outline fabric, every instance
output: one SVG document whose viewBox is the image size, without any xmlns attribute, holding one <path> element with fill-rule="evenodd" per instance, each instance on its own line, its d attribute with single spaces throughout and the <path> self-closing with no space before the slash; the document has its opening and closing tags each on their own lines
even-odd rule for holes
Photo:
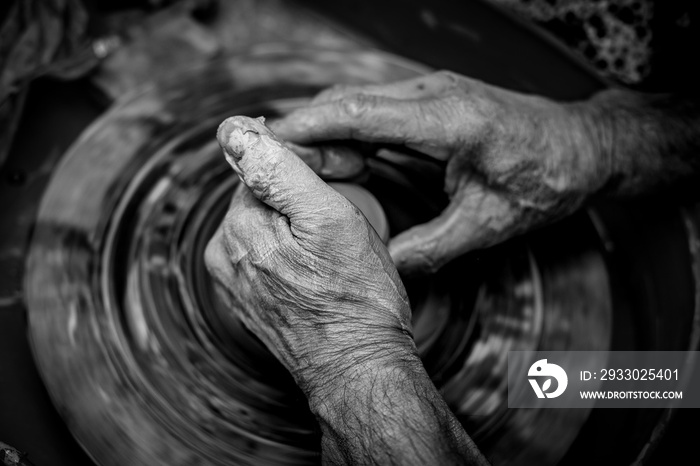
<svg viewBox="0 0 700 466">
<path fill-rule="evenodd" d="M 16 0 L 6 9 L 4 19 L 0 25 L 0 166 L 8 152 L 21 110 L 26 84 L 38 76 L 49 75 L 63 79 L 74 79 L 84 74 L 98 64 L 98 59 L 87 36 L 88 16 L 79 0 Z"/>
</svg>

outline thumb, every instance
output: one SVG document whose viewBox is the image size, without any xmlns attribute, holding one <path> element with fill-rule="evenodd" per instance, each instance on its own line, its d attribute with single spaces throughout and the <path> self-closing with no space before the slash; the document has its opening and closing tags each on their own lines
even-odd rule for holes
<svg viewBox="0 0 700 466">
<path fill-rule="evenodd" d="M 414 227 L 392 238 L 388 245 L 389 251 L 399 272 L 405 276 L 423 275 L 433 273 L 452 260 L 469 251 L 493 245 L 512 235 L 521 220 L 517 210 L 503 197 L 476 184 L 461 186 L 448 206 L 439 216 L 428 222 Z"/>
<path fill-rule="evenodd" d="M 242 115 L 226 119 L 220 126 L 217 133 L 217 138 L 224 151 L 227 160 L 242 181 L 251 191 L 255 197 L 288 218 L 293 232 L 313 226 L 320 217 L 332 217 L 337 210 L 338 202 L 344 203 L 344 199 L 324 182 L 294 153 L 286 147 L 264 123 L 264 118 L 253 119 Z"/>
</svg>

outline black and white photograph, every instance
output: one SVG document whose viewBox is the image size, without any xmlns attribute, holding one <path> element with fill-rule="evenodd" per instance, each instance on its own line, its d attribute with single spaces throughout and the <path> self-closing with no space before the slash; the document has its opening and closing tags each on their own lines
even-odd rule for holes
<svg viewBox="0 0 700 466">
<path fill-rule="evenodd" d="M 1 0 L 0 5 L 0 466 L 283 466 L 302 465 L 655 466 L 700 464 L 697 445 L 700 405 L 700 3 L 687 0 Z"/>
</svg>

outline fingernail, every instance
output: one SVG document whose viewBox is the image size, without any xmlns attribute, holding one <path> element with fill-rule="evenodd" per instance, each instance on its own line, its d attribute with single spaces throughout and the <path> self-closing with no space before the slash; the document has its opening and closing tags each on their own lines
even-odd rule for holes
<svg viewBox="0 0 700 466">
<path fill-rule="evenodd" d="M 246 123 L 246 117 L 230 117 L 221 123 L 217 131 L 217 140 L 227 156 L 230 156 L 234 162 L 238 162 L 243 157 L 245 152 L 245 148 L 251 144 L 250 137 L 259 138 L 259 132 L 255 129 L 250 128 L 251 125 Z M 260 125 L 263 121 L 257 120 Z M 247 119 L 249 121 L 256 121 L 251 119 Z"/>
</svg>

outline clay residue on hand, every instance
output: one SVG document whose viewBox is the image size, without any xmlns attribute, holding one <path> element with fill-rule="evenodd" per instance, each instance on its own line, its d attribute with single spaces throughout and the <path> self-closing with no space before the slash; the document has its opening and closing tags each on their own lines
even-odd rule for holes
<svg viewBox="0 0 700 466">
<path fill-rule="evenodd" d="M 255 119 L 243 116 L 234 116 L 228 118 L 221 123 L 217 131 L 217 139 L 220 145 L 225 152 L 228 161 L 233 165 L 243 157 L 246 148 L 255 144 L 261 135 L 272 135 L 272 133 L 265 125 L 265 117 L 259 117 Z"/>
</svg>

